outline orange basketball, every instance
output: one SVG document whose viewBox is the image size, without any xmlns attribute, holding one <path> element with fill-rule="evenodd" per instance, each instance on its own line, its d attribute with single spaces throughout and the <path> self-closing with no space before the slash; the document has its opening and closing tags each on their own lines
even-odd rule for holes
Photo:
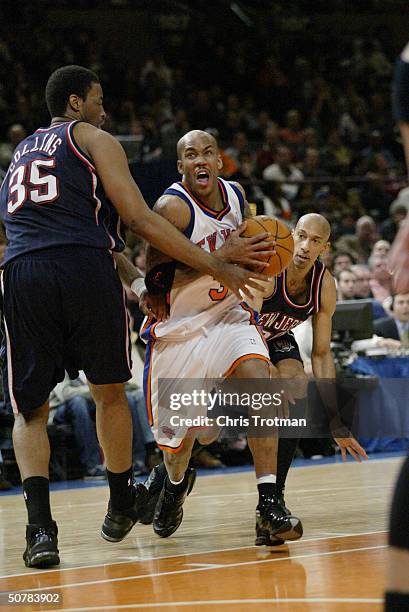
<svg viewBox="0 0 409 612">
<path fill-rule="evenodd" d="M 282 272 L 289 264 L 293 257 L 294 245 L 293 239 L 291 231 L 285 223 L 278 219 L 262 215 L 247 218 L 247 226 L 245 232 L 241 235 L 245 237 L 250 237 L 263 232 L 270 232 L 276 243 L 275 249 L 276 255 L 271 256 L 267 259 L 269 265 L 262 272 L 263 274 L 276 276 Z"/>
</svg>

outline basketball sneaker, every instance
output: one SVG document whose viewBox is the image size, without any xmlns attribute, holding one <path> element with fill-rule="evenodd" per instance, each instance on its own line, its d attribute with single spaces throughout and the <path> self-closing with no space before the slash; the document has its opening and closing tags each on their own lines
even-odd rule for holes
<svg viewBox="0 0 409 612">
<path fill-rule="evenodd" d="M 270 546 L 274 546 L 282 544 L 287 540 L 292 541 L 299 539 L 303 533 L 303 528 L 300 519 L 288 513 L 288 510 L 278 496 L 276 495 L 270 498 L 265 498 L 262 503 L 257 506 L 256 511 L 256 546 L 260 546 L 265 545 Z"/>
<path fill-rule="evenodd" d="M 26 548 L 23 557 L 26 567 L 44 568 L 60 564 L 57 534 L 58 536 L 58 529 L 54 520 L 48 527 L 41 526 L 34 524 L 28 524 L 26 527 Z"/>
<path fill-rule="evenodd" d="M 277 492 L 278 502 L 284 512 L 287 516 L 290 516 L 291 515 L 291 511 L 290 510 L 286 505 L 284 497 L 284 489 L 281 490 L 277 489 Z"/>
<path fill-rule="evenodd" d="M 148 496 L 146 489 L 141 483 L 134 485 L 134 501 L 131 507 L 125 510 L 117 511 L 113 509 L 109 501 L 108 510 L 101 528 L 101 536 L 106 540 L 112 542 L 119 542 L 128 534 L 134 525 L 138 522 L 146 504 Z"/>
<path fill-rule="evenodd" d="M 152 524 L 156 506 L 165 481 L 167 474 L 164 463 L 162 463 L 152 469 L 149 476 L 143 485 L 147 490 L 148 493 L 147 500 L 144 506 L 140 520 L 141 523 L 145 525 Z"/>
<path fill-rule="evenodd" d="M 176 531 L 182 522 L 183 514 L 183 504 L 187 496 L 193 488 L 196 477 L 196 470 L 188 466 L 184 478 L 183 487 L 181 491 L 177 493 L 170 491 L 168 487 L 168 478 L 166 478 L 159 496 L 153 519 L 153 528 L 155 533 L 163 538 L 168 537 Z"/>
</svg>

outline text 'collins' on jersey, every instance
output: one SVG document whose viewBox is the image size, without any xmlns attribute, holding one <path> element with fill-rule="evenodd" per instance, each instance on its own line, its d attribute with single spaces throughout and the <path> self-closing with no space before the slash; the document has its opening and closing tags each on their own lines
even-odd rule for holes
<svg viewBox="0 0 409 612">
<path fill-rule="evenodd" d="M 20 143 L 15 150 L 0 192 L 0 207 L 1 217 L 5 225 L 8 244 L 3 265 L 21 255 L 46 248 L 73 245 L 122 251 L 125 245 L 120 233 L 121 227 L 119 216 L 105 194 L 92 162 L 76 145 L 73 135 L 74 120 L 38 130 Z"/>
</svg>

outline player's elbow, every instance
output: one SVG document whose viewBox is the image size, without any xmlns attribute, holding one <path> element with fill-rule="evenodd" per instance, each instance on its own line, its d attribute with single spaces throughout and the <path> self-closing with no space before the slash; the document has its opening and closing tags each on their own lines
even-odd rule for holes
<svg viewBox="0 0 409 612">
<path fill-rule="evenodd" d="M 151 233 L 152 225 L 152 217 L 157 215 L 148 208 L 138 211 L 138 215 L 131 215 L 128 219 L 124 219 L 125 223 L 132 232 L 148 241 L 150 237 Z"/>
<path fill-rule="evenodd" d="M 329 358 L 331 358 L 331 355 L 330 350 L 324 347 L 318 347 L 314 349 L 313 348 L 311 359 L 314 363 L 323 363 Z"/>
</svg>

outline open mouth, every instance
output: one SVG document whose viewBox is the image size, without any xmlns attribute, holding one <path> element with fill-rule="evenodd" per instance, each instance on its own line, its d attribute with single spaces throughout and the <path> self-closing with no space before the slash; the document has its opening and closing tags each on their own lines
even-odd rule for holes
<svg viewBox="0 0 409 612">
<path fill-rule="evenodd" d="M 202 185 L 207 185 L 209 182 L 210 176 L 208 171 L 204 170 L 201 170 L 197 172 L 196 178 L 197 182 Z"/>
<path fill-rule="evenodd" d="M 299 254 L 296 255 L 298 259 L 304 262 L 305 262 L 309 261 L 309 257 Z"/>
</svg>

